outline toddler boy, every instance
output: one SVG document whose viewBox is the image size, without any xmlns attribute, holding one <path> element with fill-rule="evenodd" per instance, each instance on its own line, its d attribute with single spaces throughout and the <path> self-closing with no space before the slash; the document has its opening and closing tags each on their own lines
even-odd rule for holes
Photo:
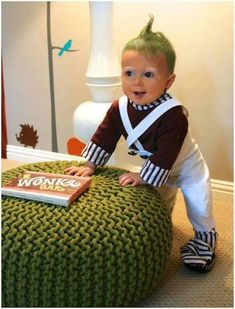
<svg viewBox="0 0 235 309">
<path fill-rule="evenodd" d="M 195 142 L 191 137 L 188 125 L 188 112 L 180 103 L 167 92 L 175 79 L 174 69 L 176 57 L 173 47 L 167 38 L 160 32 L 152 32 L 153 16 L 138 36 L 127 43 L 123 50 L 121 63 L 122 69 L 122 84 L 124 95 L 113 103 L 90 141 L 86 146 L 82 154 L 88 161 L 84 167 L 70 167 L 64 171 L 70 175 L 89 176 L 95 172 L 96 166 L 104 166 L 114 151 L 119 138 L 123 135 L 127 141 L 130 155 L 138 155 L 144 159 L 140 173 L 125 173 L 118 178 L 121 186 L 131 185 L 135 186 L 148 184 L 157 188 L 171 212 L 175 203 L 178 188 L 181 188 L 184 198 L 188 217 L 196 234 L 181 249 L 181 258 L 185 266 L 194 271 L 205 272 L 211 269 L 214 263 L 215 255 L 215 249 L 217 234 L 215 230 L 215 224 L 212 213 L 212 195 L 208 168 Z"/>
</svg>

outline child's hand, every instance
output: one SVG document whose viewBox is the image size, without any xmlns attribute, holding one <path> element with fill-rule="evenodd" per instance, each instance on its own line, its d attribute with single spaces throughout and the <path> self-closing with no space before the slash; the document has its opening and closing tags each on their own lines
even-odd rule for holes
<svg viewBox="0 0 235 309">
<path fill-rule="evenodd" d="M 129 184 L 131 184 L 133 186 L 145 185 L 146 184 L 143 180 L 138 173 L 125 173 L 119 177 L 119 183 L 121 186 L 125 186 Z"/>
<path fill-rule="evenodd" d="M 84 176 L 82 177 L 88 176 L 92 176 L 94 174 L 95 170 L 95 165 L 89 164 L 88 164 L 85 166 L 76 167 L 78 166 L 72 166 L 68 168 L 65 169 L 65 173 L 69 175 L 78 176 Z"/>
</svg>

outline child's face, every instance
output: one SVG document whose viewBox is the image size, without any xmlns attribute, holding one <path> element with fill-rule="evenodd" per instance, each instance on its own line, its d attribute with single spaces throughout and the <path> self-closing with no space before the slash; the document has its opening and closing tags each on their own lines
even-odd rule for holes
<svg viewBox="0 0 235 309">
<path fill-rule="evenodd" d="M 164 92 L 164 90 L 169 88 L 175 79 L 175 74 L 168 74 L 167 64 L 165 55 L 161 54 L 153 58 L 149 58 L 140 53 L 136 51 L 129 50 L 124 52 L 121 63 L 122 69 L 122 87 L 124 92 L 127 97 L 135 103 L 141 105 L 145 105 L 150 103 L 154 101 L 160 97 Z"/>
</svg>

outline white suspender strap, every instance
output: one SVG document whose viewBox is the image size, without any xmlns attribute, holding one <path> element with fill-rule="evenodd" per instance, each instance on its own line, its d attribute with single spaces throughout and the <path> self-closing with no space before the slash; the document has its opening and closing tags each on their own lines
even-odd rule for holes
<svg viewBox="0 0 235 309">
<path fill-rule="evenodd" d="M 119 100 L 119 109 L 122 121 L 128 136 L 133 129 L 131 124 L 129 118 L 127 111 L 127 104 L 128 100 L 126 96 L 122 96 Z M 150 156 L 152 154 L 149 152 L 145 151 L 138 139 L 134 142 L 134 143 L 137 148 L 141 153 L 141 154 Z M 129 147 L 130 147 L 129 143 L 128 146 Z"/>
<path fill-rule="evenodd" d="M 180 105 L 176 100 L 172 99 L 169 100 L 163 103 L 157 107 L 153 109 L 153 111 L 148 114 L 129 134 L 128 135 L 127 141 L 128 145 L 132 145 L 135 141 L 137 139 L 150 127 L 153 123 L 165 113 L 172 108 Z"/>
<path fill-rule="evenodd" d="M 119 110 L 124 127 L 127 133 L 128 136 L 133 129 L 131 124 L 129 118 L 127 111 L 127 107 L 128 99 L 126 96 L 123 96 L 119 98 Z"/>
<path fill-rule="evenodd" d="M 181 106 L 181 105 L 178 101 L 174 99 L 170 99 L 167 101 L 163 103 L 156 108 L 149 114 L 133 129 L 132 127 L 128 116 L 127 107 L 128 100 L 126 96 L 122 96 L 119 100 L 119 109 L 123 124 L 128 135 L 127 140 L 128 146 L 130 147 L 134 142 L 136 146 L 139 150 L 144 150 L 142 146 L 138 140 L 138 139 L 155 121 L 165 113 L 172 108 L 176 106 Z M 141 145 L 141 149 L 137 146 L 137 143 Z"/>
</svg>

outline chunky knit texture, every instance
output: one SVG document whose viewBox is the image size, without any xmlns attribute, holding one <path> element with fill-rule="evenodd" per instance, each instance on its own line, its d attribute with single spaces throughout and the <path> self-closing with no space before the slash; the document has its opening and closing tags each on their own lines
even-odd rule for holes
<svg viewBox="0 0 235 309">
<path fill-rule="evenodd" d="M 123 307 L 132 306 L 138 300 L 144 297 L 156 286 L 163 274 L 171 250 L 172 238 L 172 230 L 171 219 L 162 200 L 155 190 L 149 186 L 133 187 L 129 186 L 123 187 L 119 186 L 117 179 L 124 171 L 119 169 L 108 167 L 97 168 L 89 190 L 81 196 L 68 208 L 48 204 L 9 197 L 2 197 L 2 307 Z M 63 161 L 53 161 L 27 165 L 2 173 L 3 184 L 27 170 L 60 173 L 67 167 L 79 163 Z"/>
</svg>

